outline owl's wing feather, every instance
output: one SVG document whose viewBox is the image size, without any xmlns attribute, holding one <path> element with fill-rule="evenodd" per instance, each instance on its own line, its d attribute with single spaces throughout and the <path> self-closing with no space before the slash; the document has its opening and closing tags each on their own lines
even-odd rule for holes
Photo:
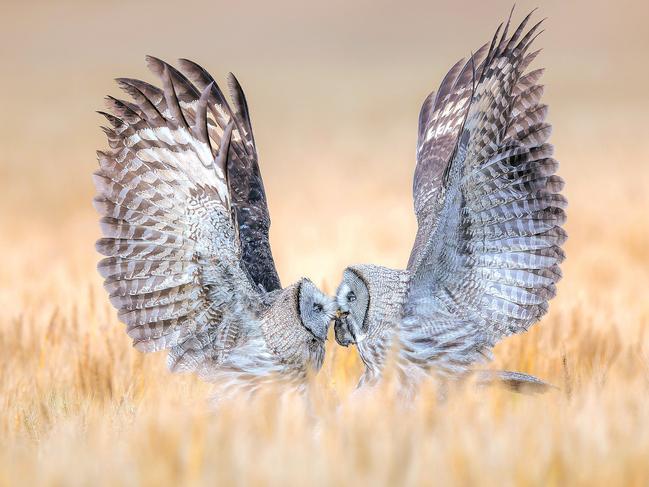
<svg viewBox="0 0 649 487">
<path fill-rule="evenodd" d="M 247 271 L 255 283 L 267 291 L 280 289 L 281 285 L 272 254 L 269 239 L 270 218 L 264 186 L 258 163 L 258 158 L 246 98 L 238 80 L 230 73 L 228 78 L 234 109 L 230 105 L 216 83 L 208 72 L 192 61 L 180 59 L 180 67 L 201 91 L 210 85 L 209 98 L 212 114 L 222 130 L 227 120 L 233 120 L 236 128 L 232 151 L 227 170 L 235 216 L 239 229 L 239 233 L 242 246 L 242 258 Z"/>
<path fill-rule="evenodd" d="M 454 150 L 459 132 L 465 119 L 472 92 L 473 71 L 477 68 L 487 52 L 488 45 L 484 45 L 474 53 L 468 61 L 460 60 L 451 68 L 444 78 L 437 92 L 432 92 L 425 100 L 420 111 L 417 150 L 417 161 L 413 181 L 413 201 L 418 224 L 418 231 L 408 265 L 409 270 L 416 266 L 425 247 L 430 227 L 440 209 L 437 199 L 442 183 L 444 174 Z"/>
<path fill-rule="evenodd" d="M 422 222 L 409 267 L 412 276 L 401 333 L 405 353 L 413 362 L 430 365 L 432 361 L 451 372 L 459 371 L 488 354 L 490 348 L 503 337 L 526 330 L 546 312 L 561 275 L 559 265 L 564 256 L 561 246 L 567 237 L 564 229 L 566 199 L 561 194 L 563 180 L 555 174 L 558 164 L 552 157 L 553 149 L 547 142 L 552 127 L 544 121 L 548 108 L 540 103 L 542 88 L 538 83 L 542 71 L 524 72 L 537 53 L 527 54 L 541 23 L 524 33 L 529 14 L 509 38 L 506 27 L 499 41 L 497 32 L 484 61 L 475 71 L 476 79 L 464 86 L 472 86 L 470 102 L 458 117 L 465 119 L 456 130 L 455 148 L 444 152 L 452 154 L 448 168 L 434 172 L 436 193 L 430 199 L 440 206 Z"/>
<path fill-rule="evenodd" d="M 170 349 L 169 364 L 173 370 L 195 370 L 218 363 L 228 354 L 245 328 L 253 325 L 263 296 L 252 279 L 242 258 L 241 230 L 234 216 L 232 187 L 237 182 L 228 177 L 229 157 L 242 157 L 245 150 L 231 114 L 226 111 L 221 114 L 215 105 L 214 84 L 210 83 L 199 90 L 173 67 L 154 58 L 148 58 L 149 66 L 162 80 L 163 90 L 138 80 L 118 79 L 119 85 L 133 97 L 133 103 L 109 97 L 106 102 L 112 114 L 104 113 L 112 127 L 105 128 L 110 150 L 98 153 L 100 169 L 94 175 L 98 194 L 94 201 L 100 214 L 103 237 L 97 243 L 97 250 L 106 256 L 98 266 L 111 300 L 138 349 L 144 351 Z"/>
</svg>

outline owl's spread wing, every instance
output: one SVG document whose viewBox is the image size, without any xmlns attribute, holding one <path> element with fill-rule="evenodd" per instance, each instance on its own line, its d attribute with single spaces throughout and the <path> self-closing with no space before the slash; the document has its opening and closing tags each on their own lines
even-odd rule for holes
<svg viewBox="0 0 649 487">
<path fill-rule="evenodd" d="M 427 225 L 419 247 L 415 246 L 410 269 L 412 276 L 401 333 L 405 353 L 415 363 L 432 364 L 456 373 L 481 358 L 500 339 L 510 334 L 524 331 L 548 310 L 548 302 L 555 294 L 555 285 L 561 276 L 559 265 L 564 256 L 561 246 L 566 237 L 564 229 L 566 199 L 560 194 L 564 182 L 556 175 L 557 163 L 552 157 L 553 147 L 546 143 L 552 128 L 545 121 L 547 106 L 540 104 L 542 88 L 538 83 L 542 70 L 524 72 L 537 53 L 527 53 L 541 23 L 524 33 L 529 14 L 510 38 L 506 26 L 500 39 L 498 29 L 484 61 L 474 69 L 475 79 L 464 83 L 472 88 L 471 100 L 466 109 L 449 164 L 435 173 L 438 188 L 432 197 L 439 205 L 438 212 Z"/>
<path fill-rule="evenodd" d="M 246 115 L 232 116 L 215 84 L 210 82 L 201 87 L 201 92 L 186 78 L 172 67 L 154 58 L 147 58 L 149 66 L 162 80 L 163 90 L 138 80 L 118 79 L 119 85 L 133 97 L 133 103 L 107 97 L 108 106 L 112 114 L 104 113 L 113 127 L 105 129 L 111 150 L 98 153 L 100 169 L 94 174 L 98 194 L 93 202 L 101 215 L 102 238 L 97 243 L 97 250 L 106 256 L 98 266 L 111 300 L 136 347 L 143 351 L 170 349 L 169 364 L 173 370 L 193 370 L 222 361 L 248 326 L 253 326 L 262 297 L 250 268 L 256 269 L 252 262 L 243 260 L 241 236 L 250 229 L 236 220 L 235 188 L 262 184 L 238 170 L 227 170 L 231 163 L 256 167 L 256 158 L 250 159 L 249 152 L 254 150 Z M 239 210 L 248 208 L 244 197 Z"/>
<path fill-rule="evenodd" d="M 473 81 L 474 71 L 487 52 L 488 43 L 479 49 L 466 63 L 463 58 L 451 68 L 444 78 L 437 92 L 430 93 L 424 102 L 420 111 L 417 148 L 417 161 L 413 181 L 413 194 L 414 208 L 418 224 L 418 229 L 414 245 L 409 260 L 408 269 L 416 268 L 426 247 L 430 230 L 440 210 L 439 192 L 442 188 L 443 175 L 455 148 L 459 132 L 465 119 L 470 100 L 473 93 Z"/>
<path fill-rule="evenodd" d="M 273 258 L 269 241 L 269 230 L 271 222 L 263 182 L 258 163 L 258 159 L 247 102 L 243 91 L 238 81 L 231 72 L 227 77 L 234 109 L 230 107 L 226 99 L 209 73 L 194 62 L 181 58 L 180 67 L 201 91 L 211 84 L 210 100 L 217 111 L 214 115 L 217 119 L 217 124 L 223 129 L 227 120 L 233 119 L 236 129 L 235 134 L 241 136 L 233 141 L 227 172 L 235 216 L 239 229 L 239 233 L 242 249 L 242 259 L 248 273 L 257 286 L 262 286 L 265 291 L 280 289 L 281 285 Z"/>
</svg>

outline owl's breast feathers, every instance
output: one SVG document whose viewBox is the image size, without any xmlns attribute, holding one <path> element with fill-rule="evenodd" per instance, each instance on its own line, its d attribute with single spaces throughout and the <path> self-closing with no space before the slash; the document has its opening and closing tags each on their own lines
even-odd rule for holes
<svg viewBox="0 0 649 487">
<path fill-rule="evenodd" d="M 370 298 L 364 322 L 362 326 L 363 331 L 357 343 L 358 350 L 362 360 L 366 367 L 366 375 L 365 380 L 379 375 L 392 345 L 394 336 L 403 313 L 403 309 L 406 299 L 410 275 L 407 270 L 399 270 L 373 265 L 357 265 L 352 268 L 363 280 L 368 289 Z"/>
<path fill-rule="evenodd" d="M 302 324 L 299 309 L 298 287 L 300 283 L 295 283 L 277 292 L 275 298 L 262 315 L 261 322 L 262 333 L 267 346 L 278 362 L 288 369 L 304 375 L 309 368 L 316 371 L 321 368 L 324 358 L 324 342 L 316 339 Z"/>
</svg>

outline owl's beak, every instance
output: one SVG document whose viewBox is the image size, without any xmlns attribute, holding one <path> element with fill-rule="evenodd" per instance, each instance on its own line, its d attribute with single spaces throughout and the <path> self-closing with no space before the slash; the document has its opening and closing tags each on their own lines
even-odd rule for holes
<svg viewBox="0 0 649 487">
<path fill-rule="evenodd" d="M 348 312 L 342 312 L 339 310 L 336 317 L 334 327 L 335 334 L 335 338 L 338 344 L 346 347 L 352 344 L 356 343 L 355 337 L 351 331 L 347 320 Z"/>
</svg>

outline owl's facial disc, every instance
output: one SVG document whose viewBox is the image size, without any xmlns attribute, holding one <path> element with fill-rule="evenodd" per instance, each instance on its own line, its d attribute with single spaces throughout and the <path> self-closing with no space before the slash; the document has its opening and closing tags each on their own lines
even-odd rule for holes
<svg viewBox="0 0 649 487">
<path fill-rule="evenodd" d="M 343 279 L 337 291 L 336 298 L 336 302 L 338 306 L 338 311 L 334 327 L 336 340 L 341 346 L 347 346 L 351 344 L 355 344 L 363 340 L 367 332 L 366 317 L 369 305 L 369 292 L 367 286 L 359 274 L 350 268 L 347 268 L 343 274 Z"/>
<path fill-rule="evenodd" d="M 320 291 L 310 280 L 305 279 L 301 281 L 298 289 L 299 297 L 298 302 L 300 318 L 303 326 L 319 341 L 325 341 L 331 320 L 335 317 L 336 305 L 334 300 Z"/>
</svg>

